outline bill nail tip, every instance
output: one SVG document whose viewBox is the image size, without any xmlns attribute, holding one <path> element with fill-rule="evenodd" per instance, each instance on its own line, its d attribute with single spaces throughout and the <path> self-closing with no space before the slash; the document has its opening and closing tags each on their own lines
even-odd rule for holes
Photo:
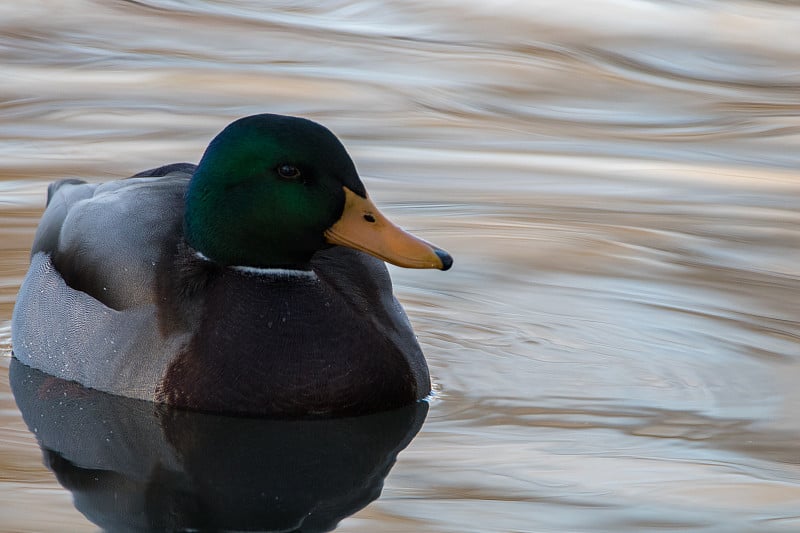
<svg viewBox="0 0 800 533">
<path fill-rule="evenodd" d="M 440 260 L 442 265 L 441 270 L 444 271 L 449 270 L 453 264 L 453 260 L 451 256 L 446 252 L 436 248 L 435 253 Z"/>
</svg>

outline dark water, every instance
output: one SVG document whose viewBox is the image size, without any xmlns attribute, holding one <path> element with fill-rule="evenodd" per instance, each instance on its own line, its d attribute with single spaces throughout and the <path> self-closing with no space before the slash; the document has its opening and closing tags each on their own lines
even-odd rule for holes
<svg viewBox="0 0 800 533">
<path fill-rule="evenodd" d="M 261 112 L 297 114 L 325 123 L 344 140 L 376 202 L 397 222 L 451 251 L 457 264 L 449 273 L 392 269 L 395 285 L 424 347 L 438 392 L 421 430 L 388 475 L 380 498 L 341 522 L 340 531 L 536 532 L 541 531 L 795 531 L 800 529 L 800 152 L 800 10 L 791 2 L 640 1 L 552 2 L 380 2 L 164 2 L 45 2 L 0 5 L 0 359 L 0 527 L 4 531 L 96 531 L 42 461 L 36 437 L 27 430 L 8 387 L 10 314 L 48 182 L 59 177 L 109 180 L 172 161 L 196 161 L 211 137 L 235 117 Z"/>
</svg>

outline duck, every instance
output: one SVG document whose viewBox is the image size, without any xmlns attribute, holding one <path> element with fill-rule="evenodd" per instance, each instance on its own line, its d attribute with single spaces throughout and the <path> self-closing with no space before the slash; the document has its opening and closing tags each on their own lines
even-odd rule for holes
<svg viewBox="0 0 800 533">
<path fill-rule="evenodd" d="M 350 416 L 392 409 L 425 399 L 431 392 L 430 371 L 409 320 L 394 294 L 386 262 L 408 268 L 448 270 L 454 261 L 446 251 L 401 229 L 382 214 L 369 196 L 354 163 L 341 141 L 325 126 L 304 118 L 260 113 L 238 119 L 223 129 L 209 144 L 198 164 L 174 163 L 141 172 L 128 178 L 101 183 L 66 178 L 48 186 L 46 207 L 33 239 L 29 269 L 20 289 L 12 317 L 12 354 L 19 362 L 50 375 L 108 393 L 191 410 L 238 415 L 289 417 Z"/>
</svg>

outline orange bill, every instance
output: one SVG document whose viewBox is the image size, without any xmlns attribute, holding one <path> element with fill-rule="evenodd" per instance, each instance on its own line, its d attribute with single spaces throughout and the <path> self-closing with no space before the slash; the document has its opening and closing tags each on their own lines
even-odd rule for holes
<svg viewBox="0 0 800 533">
<path fill-rule="evenodd" d="M 352 248 L 365 252 L 398 266 L 410 268 L 434 268 L 447 271 L 451 266 L 453 261 L 447 252 L 429 243 L 410 234 L 394 224 L 381 213 L 369 198 L 363 198 L 343 186 L 346 198 L 344 210 L 340 219 L 325 231 L 325 237 L 327 242 Z"/>
</svg>

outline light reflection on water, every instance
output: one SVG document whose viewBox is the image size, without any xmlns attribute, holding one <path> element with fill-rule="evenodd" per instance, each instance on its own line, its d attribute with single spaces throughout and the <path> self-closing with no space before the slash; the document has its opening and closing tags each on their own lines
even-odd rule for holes
<svg viewBox="0 0 800 533">
<path fill-rule="evenodd" d="M 164 1 L 107 5 L 76 1 L 67 8 L 44 2 L 25 8 L 0 7 L 0 50 L 4 64 L 0 104 L 0 341 L 8 367 L 8 322 L 47 182 L 60 176 L 104 180 L 172 161 L 197 161 L 210 137 L 234 117 L 265 111 L 303 115 L 329 125 L 346 143 L 377 202 L 398 222 L 452 251 L 457 265 L 447 274 L 392 269 L 395 285 L 425 349 L 439 394 L 417 439 L 400 455 L 380 499 L 341 524 L 341 531 L 633 531 L 677 527 L 707 531 L 791 531 L 800 527 L 800 394 L 796 385 L 800 371 L 800 210 L 799 8 L 778 2 L 597 2 L 568 7 L 541 1 L 509 2 L 492 9 L 469 3 L 295 2 L 276 9 L 245 1 L 190 3 Z M 43 466 L 35 438 L 26 431 L 5 383 L 0 386 L 0 514 L 6 530 L 94 530 Z"/>
</svg>

